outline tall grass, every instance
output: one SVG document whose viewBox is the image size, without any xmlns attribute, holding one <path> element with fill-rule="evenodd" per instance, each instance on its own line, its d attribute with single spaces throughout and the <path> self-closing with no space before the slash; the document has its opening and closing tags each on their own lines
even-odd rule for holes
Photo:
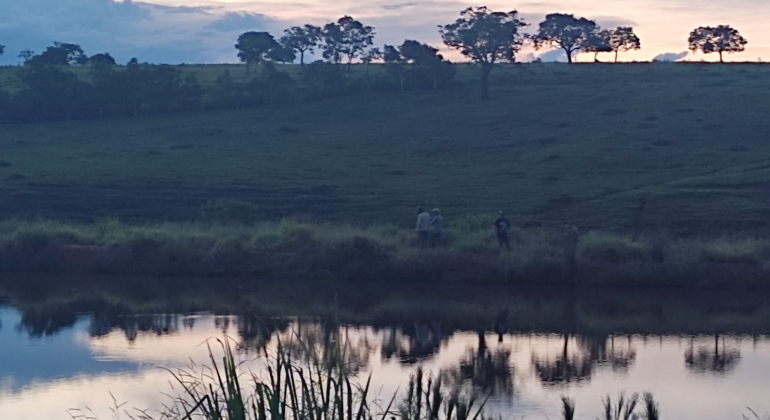
<svg viewBox="0 0 770 420">
<path fill-rule="evenodd" d="M 113 219 L 103 219 L 91 224 L 73 224 L 48 221 L 0 221 L 0 269 L 21 271 L 43 269 L 66 271 L 70 269 L 91 272 L 158 274 L 169 275 L 213 275 L 260 273 L 272 277 L 308 277 L 326 272 L 339 279 L 381 279 L 392 278 L 437 280 L 472 278 L 476 281 L 522 279 L 567 280 L 590 269 L 592 278 L 600 279 L 601 269 L 616 284 L 622 284 L 625 278 L 659 278 L 663 275 L 691 280 L 710 272 L 703 268 L 715 265 L 738 265 L 761 281 L 764 271 L 770 272 L 770 239 L 757 238 L 671 239 L 662 233 L 632 236 L 608 232 L 588 232 L 580 235 L 576 229 L 568 231 L 545 228 L 513 229 L 511 233 L 511 251 L 499 250 L 492 228 L 492 216 L 465 216 L 450 222 L 443 245 L 437 249 L 423 249 L 417 246 L 412 230 L 390 225 L 358 226 L 347 224 L 310 223 L 294 219 L 248 224 L 227 224 L 202 222 L 132 225 Z"/>
<path fill-rule="evenodd" d="M 266 365 L 266 378 L 252 373 L 244 374 L 236 360 L 233 349 L 228 341 L 219 341 L 224 352 L 220 361 L 209 346 L 210 367 L 189 366 L 172 374 L 183 390 L 162 415 L 162 420 L 182 420 L 193 419 L 218 420 L 381 420 L 397 417 L 401 420 L 485 420 L 484 408 L 487 398 L 481 400 L 474 396 L 464 398 L 458 390 L 445 391 L 439 378 L 435 382 L 420 369 L 410 380 L 407 391 L 401 402 L 396 403 L 397 394 L 392 396 L 386 406 L 380 407 L 370 393 L 371 377 L 362 385 L 356 384 L 342 362 L 344 350 L 336 339 L 331 345 L 336 348 L 337 357 L 328 358 L 314 357 L 307 358 L 305 364 L 299 363 L 290 350 L 280 344 L 273 356 L 265 349 Z"/>
</svg>

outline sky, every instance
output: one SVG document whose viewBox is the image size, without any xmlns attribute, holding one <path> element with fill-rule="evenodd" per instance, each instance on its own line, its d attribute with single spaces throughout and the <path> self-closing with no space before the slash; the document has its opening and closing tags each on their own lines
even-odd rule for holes
<svg viewBox="0 0 770 420">
<path fill-rule="evenodd" d="M 0 15 L 0 44 L 7 46 L 5 55 L 0 56 L 0 64 L 16 64 L 18 53 L 27 47 L 39 53 L 54 41 L 79 43 L 89 55 L 109 51 L 121 64 L 136 56 L 141 62 L 166 63 L 228 63 L 237 61 L 234 45 L 238 34 L 247 31 L 267 31 L 279 36 L 286 27 L 308 23 L 320 25 L 348 14 L 376 29 L 375 45 L 399 44 L 406 39 L 414 39 L 441 47 L 437 26 L 453 22 L 463 8 L 484 5 L 496 10 L 518 10 L 533 30 L 548 12 L 572 13 L 593 19 L 604 27 L 633 26 L 642 40 L 642 50 L 621 55 L 621 61 L 650 60 L 659 56 L 677 59 L 714 61 L 716 56 L 686 55 L 688 33 L 697 26 L 728 24 L 738 29 L 750 41 L 745 53 L 728 56 L 728 60 L 745 61 L 770 60 L 770 26 L 766 25 L 766 17 L 770 15 L 770 0 L 601 0 L 583 1 L 567 0 L 521 1 L 491 0 L 481 3 L 458 0 L 142 0 L 3 0 Z M 520 53 L 519 59 L 524 62 L 540 55 L 546 61 L 561 59 L 561 53 L 527 49 Z M 592 56 L 585 54 L 582 60 L 593 60 Z M 447 52 L 449 58 L 461 58 Z"/>
</svg>

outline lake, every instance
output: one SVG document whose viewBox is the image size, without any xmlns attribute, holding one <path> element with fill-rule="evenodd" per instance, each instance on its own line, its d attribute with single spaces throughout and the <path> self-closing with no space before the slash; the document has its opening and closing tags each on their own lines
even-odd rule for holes
<svg viewBox="0 0 770 420">
<path fill-rule="evenodd" d="M 756 292 L 734 295 L 676 290 L 660 292 L 639 291 L 512 290 L 479 286 L 444 286 L 253 283 L 244 280 L 136 279 L 95 279 L 28 276 L 0 280 L 0 414 L 9 419 L 65 419 L 82 415 L 105 419 L 115 418 L 111 409 L 117 405 L 131 413 L 134 408 L 157 410 L 170 402 L 173 378 L 169 371 L 210 364 L 207 343 L 219 354 L 217 339 L 231 339 L 244 366 L 258 373 L 264 367 L 261 349 L 301 342 L 320 346 L 338 339 L 345 349 L 344 362 L 362 383 L 371 373 L 374 393 L 383 401 L 404 387 L 418 367 L 445 380 L 445 384 L 492 396 L 487 408 L 505 419 L 558 419 L 562 394 L 577 402 L 577 419 L 594 419 L 601 413 L 601 397 L 621 392 L 654 392 L 666 419 L 739 419 L 745 415 L 770 413 L 770 307 L 765 295 Z M 237 293 L 221 285 L 230 284 Z"/>
</svg>

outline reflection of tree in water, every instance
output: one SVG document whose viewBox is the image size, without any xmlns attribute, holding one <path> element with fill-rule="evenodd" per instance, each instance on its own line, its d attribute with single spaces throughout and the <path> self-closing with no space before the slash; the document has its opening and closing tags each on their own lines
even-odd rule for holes
<svg viewBox="0 0 770 420">
<path fill-rule="evenodd" d="M 340 366 L 344 366 L 349 373 L 354 374 L 367 368 L 369 364 L 369 358 L 374 349 L 365 333 L 357 333 L 349 327 L 331 323 L 309 322 L 298 321 L 289 329 L 283 330 L 279 337 L 281 344 L 294 358 L 298 358 L 306 363 L 316 364 L 326 368 Z"/>
<path fill-rule="evenodd" d="M 169 314 L 151 315 L 123 316 L 111 316 L 107 314 L 95 314 L 92 318 L 89 330 L 91 336 L 97 337 L 104 336 L 116 329 L 123 331 L 127 339 L 131 342 L 135 341 L 140 333 L 150 333 L 158 336 L 172 334 L 178 332 L 181 316 Z"/>
<path fill-rule="evenodd" d="M 441 374 L 442 380 L 445 384 L 453 388 L 461 388 L 471 384 L 473 390 L 480 390 L 495 397 L 509 397 L 513 395 L 513 370 L 510 364 L 511 350 L 504 348 L 488 349 L 484 332 L 479 331 L 477 348 L 468 348 L 465 355 L 460 360 L 458 366 L 442 370 Z"/>
<path fill-rule="evenodd" d="M 397 358 L 401 364 L 415 364 L 438 353 L 441 345 L 450 335 L 444 334 L 440 323 L 417 323 L 408 328 L 388 328 L 383 331 L 383 338 L 381 348 L 381 356 L 385 361 Z"/>
<path fill-rule="evenodd" d="M 32 337 L 40 337 L 53 335 L 66 328 L 72 327 L 77 320 L 76 314 L 72 311 L 43 310 L 29 309 L 22 312 L 22 317 L 19 325 L 16 327 L 18 331 L 25 331 Z"/>
<path fill-rule="evenodd" d="M 690 338 L 690 346 L 685 352 L 685 363 L 687 368 L 694 373 L 703 374 L 709 373 L 716 374 L 724 374 L 728 373 L 734 369 L 740 361 L 741 355 L 740 350 L 727 348 L 723 336 L 720 350 L 720 337 L 717 333 L 714 338 L 714 348 L 700 347 L 696 352 L 694 348 L 694 339 Z"/>
<path fill-rule="evenodd" d="M 264 349 L 276 333 L 280 333 L 286 331 L 290 324 L 290 320 L 283 318 L 263 318 L 253 315 L 242 315 L 237 317 L 237 326 L 238 336 L 240 337 L 239 350 L 246 352 L 254 350 L 258 351 Z"/>
<path fill-rule="evenodd" d="M 615 337 L 610 337 L 602 335 L 596 336 L 577 336 L 575 350 L 570 353 L 570 335 L 564 334 L 563 339 L 562 351 L 554 358 L 533 356 L 533 366 L 540 380 L 547 385 L 566 384 L 590 380 L 596 366 L 606 365 L 611 367 L 613 371 L 626 372 L 635 361 L 636 353 L 631 347 L 631 338 L 628 336 L 628 348 L 617 345 Z"/>
</svg>

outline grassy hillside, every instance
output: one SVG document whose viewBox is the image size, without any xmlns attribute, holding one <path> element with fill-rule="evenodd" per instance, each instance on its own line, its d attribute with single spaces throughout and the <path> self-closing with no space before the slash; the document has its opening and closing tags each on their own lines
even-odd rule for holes
<svg viewBox="0 0 770 420">
<path fill-rule="evenodd" d="M 442 208 L 448 217 L 506 209 L 517 224 L 574 224 L 584 228 L 665 229 L 683 233 L 765 229 L 770 218 L 770 100 L 770 67 L 759 65 L 640 64 L 630 65 L 516 65 L 494 74 L 490 101 L 478 100 L 476 73 L 464 68 L 458 73 L 459 87 L 447 91 L 394 94 L 363 93 L 357 96 L 269 108 L 153 118 L 90 121 L 0 127 L 0 216 L 78 219 L 113 216 L 129 219 L 188 219 L 196 216 L 200 205 L 210 199 L 227 198 L 255 202 L 262 217 L 305 216 L 322 220 L 411 224 L 417 204 Z M 205 84 L 215 79 L 223 67 L 188 67 Z M 4 83 L 15 68 L 0 71 L 0 82 Z"/>
</svg>

